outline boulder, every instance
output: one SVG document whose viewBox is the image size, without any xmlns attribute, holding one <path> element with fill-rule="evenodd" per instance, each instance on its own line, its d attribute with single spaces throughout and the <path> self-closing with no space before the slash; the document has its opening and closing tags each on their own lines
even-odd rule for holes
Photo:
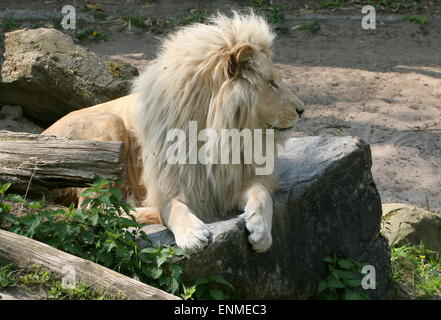
<svg viewBox="0 0 441 320">
<path fill-rule="evenodd" d="M 390 245 L 402 245 L 406 244 L 415 245 L 423 244 L 425 248 L 437 251 L 441 251 L 441 215 L 436 213 L 425 210 L 408 204 L 396 203 L 383 204 L 383 212 L 382 233 L 388 240 Z"/>
<path fill-rule="evenodd" d="M 47 126 L 72 111 L 104 102 L 126 95 L 129 91 L 131 80 L 138 75 L 137 69 L 125 63 L 112 60 L 107 57 L 98 55 L 74 43 L 70 37 L 55 29 L 41 29 L 29 30 L 25 29 L 7 33 L 4 40 L 4 58 L 0 76 L 0 104 L 21 105 L 26 117 L 40 125 Z"/>
<path fill-rule="evenodd" d="M 4 34 L 2 33 L 0 33 L 0 75 L 1 75 L 3 60 L 4 62 Z"/>
<path fill-rule="evenodd" d="M 386 298 L 389 288 L 390 258 L 387 240 L 380 234 L 381 212 L 381 201 L 371 174 L 371 155 L 369 145 L 356 137 L 321 137 L 293 138 L 288 140 L 285 147 L 280 153 L 280 158 L 276 164 L 276 173 L 281 188 L 274 194 L 273 245 L 269 251 L 259 254 L 254 252 L 247 240 L 247 233 L 243 219 L 238 217 L 229 220 L 212 223 L 208 225 L 213 234 L 213 240 L 207 248 L 184 262 L 185 277 L 189 282 L 208 272 L 221 275 L 235 287 L 235 297 L 242 299 L 307 299 L 314 295 L 320 280 L 324 279 L 327 273 L 324 258 L 334 254 L 374 266 L 376 273 L 376 289 L 367 290 L 373 298 Z M 154 225 L 143 228 L 154 243 L 174 243 L 173 236 L 165 227 Z"/>
</svg>

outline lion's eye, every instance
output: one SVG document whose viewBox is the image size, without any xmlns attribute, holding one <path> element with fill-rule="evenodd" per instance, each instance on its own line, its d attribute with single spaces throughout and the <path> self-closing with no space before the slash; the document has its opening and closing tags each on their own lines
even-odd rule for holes
<svg viewBox="0 0 441 320">
<path fill-rule="evenodd" d="M 274 89 L 278 89 L 279 87 L 274 80 L 270 80 L 269 83 L 270 86 Z"/>
</svg>

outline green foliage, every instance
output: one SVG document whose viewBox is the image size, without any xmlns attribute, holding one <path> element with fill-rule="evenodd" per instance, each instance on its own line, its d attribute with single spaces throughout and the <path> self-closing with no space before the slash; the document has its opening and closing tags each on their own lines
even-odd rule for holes
<svg viewBox="0 0 441 320">
<path fill-rule="evenodd" d="M 16 272 L 13 268 L 11 264 L 6 264 L 8 265 L 0 265 L 0 289 L 9 287 L 13 287 L 16 286 Z"/>
<path fill-rule="evenodd" d="M 140 249 L 136 237 L 148 242 L 147 236 L 140 229 L 145 224 L 138 224 L 131 213 L 132 207 L 123 201 L 120 189 L 113 182 L 98 177 L 82 195 L 86 198 L 81 208 L 76 208 L 72 205 L 67 209 L 50 210 L 44 209 L 44 198 L 38 202 L 27 202 L 21 196 L 12 194 L 4 195 L 11 184 L 0 185 L 0 227 L 8 227 L 9 231 L 32 238 L 85 259 L 90 260 L 175 294 L 180 290 L 182 268 L 174 262 L 189 256 L 181 249 L 168 246 Z M 30 209 L 34 209 L 37 213 L 27 213 L 20 217 L 10 213 L 11 205 L 3 200 L 19 203 Z"/>
<path fill-rule="evenodd" d="M 121 191 L 117 186 L 117 182 L 96 177 L 94 181 L 82 195 L 85 199 L 82 204 L 81 208 L 76 208 L 72 205 L 68 208 L 53 210 L 45 209 L 45 199 L 38 201 L 27 201 L 19 195 L 7 193 L 11 183 L 0 184 L 0 228 L 5 228 L 12 232 L 29 237 L 48 244 L 66 252 L 97 263 L 174 294 L 179 294 L 185 299 L 199 298 L 204 299 L 226 299 L 230 297 L 222 292 L 222 286 L 232 286 L 219 275 L 211 275 L 193 286 L 186 287 L 181 281 L 183 271 L 179 261 L 189 257 L 181 248 L 166 246 L 161 246 L 141 248 L 136 239 L 140 239 L 148 243 L 149 239 L 141 229 L 146 224 L 138 224 L 131 213 L 133 209 L 130 205 L 123 201 Z M 11 213 L 11 203 L 20 203 L 31 211 L 26 213 L 20 217 Z M 32 285 L 33 278 L 25 280 Z"/>
<path fill-rule="evenodd" d="M 10 18 L 4 18 L 2 21 L 2 26 L 5 32 L 11 31 L 15 29 L 17 29 L 22 25 L 15 20 L 16 19 Z"/>
<path fill-rule="evenodd" d="M 40 287 L 45 285 L 46 284 L 50 281 L 52 276 L 50 272 L 48 271 L 44 271 L 37 269 L 36 269 L 31 272 L 23 274 L 19 279 L 19 282 L 27 287 L 34 288 Z"/>
<path fill-rule="evenodd" d="M 18 268 L 11 264 L 0 264 L 0 288 L 7 289 L 7 288 L 16 287 L 24 288 L 29 292 L 35 292 L 39 295 L 44 294 L 44 298 L 48 299 L 67 300 L 91 300 L 114 299 L 120 299 L 125 297 L 114 297 L 101 292 L 96 291 L 83 283 L 79 283 L 73 288 L 65 288 L 60 280 L 56 279 L 50 271 L 44 270 L 38 267 L 33 266 L 26 269 L 22 268 Z"/>
<path fill-rule="evenodd" d="M 340 0 L 324 0 L 326 1 L 322 1 L 318 4 L 317 5 L 317 9 L 332 8 L 339 9 L 341 6 L 343 2 Z"/>
<path fill-rule="evenodd" d="M 327 277 L 323 280 L 320 281 L 317 289 L 315 298 L 322 300 L 366 300 L 371 298 L 361 290 L 361 270 L 364 265 L 351 260 L 338 258 L 336 255 L 325 257 L 323 260 L 327 265 L 328 273 Z"/>
<path fill-rule="evenodd" d="M 269 0 L 249 0 L 248 2 L 250 6 L 256 7 L 256 8 L 264 13 L 269 23 L 274 26 L 274 29 L 280 34 L 289 34 L 289 29 L 281 26 L 285 21 L 284 13 L 288 8 L 288 6 L 281 6 L 275 5 Z"/>
<path fill-rule="evenodd" d="M 312 34 L 315 33 L 321 29 L 321 27 L 319 23 L 319 19 L 313 19 L 309 21 L 301 24 L 299 25 L 299 29 Z"/>
<path fill-rule="evenodd" d="M 405 20 L 406 21 L 418 24 L 423 25 L 427 24 L 429 21 L 429 19 L 427 15 L 409 15 L 404 18 Z"/>
<path fill-rule="evenodd" d="M 210 273 L 203 277 L 199 277 L 196 281 L 196 285 L 195 287 L 194 294 L 197 299 L 204 300 L 227 300 L 231 299 L 231 295 L 228 293 L 234 290 L 233 286 L 221 276 Z"/>
<path fill-rule="evenodd" d="M 441 296 L 441 253 L 426 249 L 421 245 L 417 246 L 404 245 L 391 247 L 392 280 L 396 283 L 404 290 L 409 297 L 417 299 L 422 299 L 435 296 Z"/>
<path fill-rule="evenodd" d="M 123 297 L 116 297 L 110 296 L 104 293 L 95 291 L 90 287 L 83 283 L 79 283 L 73 288 L 64 287 L 61 281 L 56 281 L 52 282 L 46 292 L 47 299 L 56 300 L 109 300 L 116 299 L 120 300 L 125 298 Z"/>
<path fill-rule="evenodd" d="M 88 29 L 86 30 L 76 34 L 76 38 L 81 41 L 85 42 L 86 41 L 91 41 L 96 42 L 98 43 L 103 41 L 107 41 L 107 36 L 104 32 L 95 30 L 93 29 Z"/>
<path fill-rule="evenodd" d="M 124 17 L 123 20 L 132 25 L 130 26 L 137 27 L 143 27 L 144 25 L 144 21 L 142 19 L 130 16 L 126 16 L 128 17 Z"/>
</svg>

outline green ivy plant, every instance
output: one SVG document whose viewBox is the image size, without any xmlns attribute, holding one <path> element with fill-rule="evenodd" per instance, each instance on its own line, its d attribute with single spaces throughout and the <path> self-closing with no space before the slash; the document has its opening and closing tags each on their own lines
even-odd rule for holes
<svg viewBox="0 0 441 320">
<path fill-rule="evenodd" d="M 38 201 L 27 201 L 19 195 L 5 193 L 11 185 L 7 183 L 0 186 L 0 227 L 15 233 L 32 238 L 64 251 L 97 263 L 174 294 L 179 294 L 182 286 L 181 281 L 182 268 L 178 261 L 189 257 L 183 250 L 169 246 L 163 246 L 140 248 L 136 238 L 149 242 L 147 235 L 140 229 L 146 224 L 138 224 L 131 212 L 133 208 L 122 200 L 122 195 L 120 190 L 114 182 L 97 177 L 87 190 L 82 195 L 85 199 L 80 209 L 72 205 L 68 208 L 53 210 L 45 209 L 45 199 Z M 11 213 L 12 203 L 21 203 L 28 210 L 24 215 L 18 216 Z"/>
<path fill-rule="evenodd" d="M 0 228 L 46 243 L 56 248 L 80 257 L 100 264 L 148 284 L 162 289 L 173 294 L 181 295 L 185 299 L 226 299 L 230 297 L 222 291 L 221 285 L 232 286 L 220 276 L 209 276 L 206 282 L 202 276 L 195 285 L 186 287 L 182 280 L 183 271 L 180 261 L 189 257 L 187 253 L 179 248 L 166 245 L 161 246 L 141 248 L 138 243 L 137 238 L 149 243 L 148 236 L 140 229 L 147 224 L 139 224 L 131 213 L 134 209 L 131 205 L 123 201 L 121 192 L 118 186 L 119 182 L 96 177 L 90 187 L 81 194 L 85 199 L 80 208 L 75 208 L 73 204 L 69 207 L 53 210 L 45 208 L 45 198 L 40 201 L 28 201 L 16 194 L 7 194 L 7 190 L 11 187 L 10 183 L 0 184 Z M 11 213 L 13 203 L 17 203 L 26 208 L 26 213 L 20 216 Z"/>
<path fill-rule="evenodd" d="M 208 273 L 207 275 L 200 277 L 196 280 L 195 288 L 194 292 L 196 299 L 201 300 L 228 300 L 232 298 L 228 292 L 232 292 L 234 289 L 232 285 L 221 276 L 216 274 Z"/>
<path fill-rule="evenodd" d="M 314 298 L 324 300 L 367 300 L 371 298 L 363 291 L 361 284 L 361 270 L 364 265 L 352 260 L 339 258 L 335 255 L 323 258 L 323 262 L 327 265 L 328 274 L 326 278 L 320 281 Z"/>
</svg>

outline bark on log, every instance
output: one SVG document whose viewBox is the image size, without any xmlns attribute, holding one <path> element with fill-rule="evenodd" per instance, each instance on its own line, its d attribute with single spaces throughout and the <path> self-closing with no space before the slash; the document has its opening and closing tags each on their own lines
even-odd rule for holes
<svg viewBox="0 0 441 320">
<path fill-rule="evenodd" d="M 33 188 L 38 187 L 50 189 L 69 187 L 82 187 L 91 182 L 95 175 L 99 175 L 105 178 L 120 178 L 123 170 L 123 146 L 121 142 L 109 142 L 78 140 L 63 138 L 58 138 L 54 136 L 12 132 L 0 130 L 0 182 L 12 182 L 14 190 L 27 190 L 29 185 Z"/>
<path fill-rule="evenodd" d="M 90 261 L 77 257 L 35 240 L 0 229 L 0 260 L 4 260 L 25 267 L 36 264 L 51 271 L 60 277 L 60 278 L 66 274 L 62 267 L 73 267 L 75 271 L 76 281 L 82 282 L 88 284 L 94 289 L 117 295 L 123 295 L 131 300 L 179 300 L 180 298 L 161 290 L 138 281 Z"/>
</svg>

